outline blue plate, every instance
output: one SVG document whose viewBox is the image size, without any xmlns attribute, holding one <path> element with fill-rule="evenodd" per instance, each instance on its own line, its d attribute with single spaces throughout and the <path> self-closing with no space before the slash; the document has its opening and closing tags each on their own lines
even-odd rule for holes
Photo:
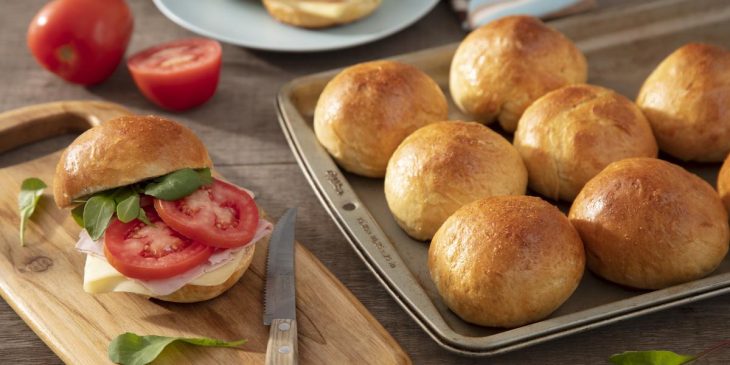
<svg viewBox="0 0 730 365">
<path fill-rule="evenodd" d="M 155 4 L 164 15 L 179 25 L 195 33 L 224 42 L 250 48 L 275 51 L 304 52 L 332 50 L 356 46 L 377 40 L 392 34 L 412 24 L 425 15 L 437 4 L 439 0 L 383 0 L 380 6 L 374 13 L 353 23 L 326 29 L 311 30 L 290 26 L 280 23 L 271 17 L 263 6 L 261 0 L 154 0 Z"/>
</svg>

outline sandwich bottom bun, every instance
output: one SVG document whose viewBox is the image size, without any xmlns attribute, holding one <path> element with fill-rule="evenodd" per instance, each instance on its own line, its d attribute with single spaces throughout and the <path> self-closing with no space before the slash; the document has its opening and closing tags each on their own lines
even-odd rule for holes
<svg viewBox="0 0 730 365">
<path fill-rule="evenodd" d="M 649 158 L 633 158 L 614 162 L 587 183 L 575 200 L 569 213 L 569 219 L 578 231 L 585 245 L 588 267 L 596 274 L 610 281 L 635 288 L 648 289 L 659 289 L 701 278 L 715 270 L 727 254 L 730 235 L 727 213 L 718 195 L 708 183 L 678 166 L 665 161 Z"/>
<path fill-rule="evenodd" d="M 244 248 L 244 254 L 236 269 L 226 281 L 218 285 L 210 286 L 204 286 L 188 284 L 176 291 L 168 295 L 153 298 L 169 302 L 188 303 L 198 302 L 208 300 L 217 297 L 229 289 L 236 284 L 246 271 L 252 262 L 255 250 L 255 243 Z"/>
<path fill-rule="evenodd" d="M 478 325 L 511 328 L 543 319 L 558 308 L 576 289 L 584 273 L 585 259 L 583 245 L 578 234 L 565 216 L 554 206 L 537 197 L 519 196 L 500 196 L 478 200 L 459 209 L 443 224 L 434 237 L 429 250 L 428 264 L 432 280 L 448 307 L 464 320 Z"/>
</svg>

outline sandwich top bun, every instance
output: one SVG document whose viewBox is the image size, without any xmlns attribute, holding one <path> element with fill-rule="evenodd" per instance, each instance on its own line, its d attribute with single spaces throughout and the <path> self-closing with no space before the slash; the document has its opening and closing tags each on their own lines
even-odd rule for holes
<svg viewBox="0 0 730 365">
<path fill-rule="evenodd" d="M 412 66 L 392 61 L 373 61 L 352 66 L 343 70 L 328 83 L 319 97 L 314 114 L 314 131 L 319 141 L 340 165 L 350 172 L 369 177 L 383 177 L 390 157 L 402 140 L 417 129 L 430 123 L 448 119 L 448 107 L 446 99 L 438 85 L 422 71 Z"/>
<path fill-rule="evenodd" d="M 477 199 L 498 195 L 524 195 L 527 183 L 527 171 L 517 151 L 506 139 L 487 127 L 475 122 L 449 121 L 434 123 L 417 130 L 402 142 L 389 161 L 384 182 L 385 196 L 389 207 L 399 225 L 414 239 L 429 240 L 446 219 L 460 207 Z"/>
<path fill-rule="evenodd" d="M 428 262 L 431 277 L 448 307 L 464 320 L 479 325 L 512 328 L 542 319 L 554 311 L 574 292 L 583 275 L 585 263 L 584 249 L 578 234 L 565 216 L 555 207 L 539 198 L 524 196 L 502 196 L 482 199 L 460 208 L 443 224 L 434 237 L 429 249 Z"/>
<path fill-rule="evenodd" d="M 503 129 L 509 132 L 514 132 L 518 121 L 524 110 L 536 99 L 548 92 L 568 84 L 583 83 L 587 80 L 587 62 L 583 55 L 569 39 L 559 32 L 547 26 L 536 18 L 525 16 L 508 16 L 487 24 L 470 33 L 459 46 L 452 61 L 450 73 L 450 90 L 456 105 L 469 116 L 486 124 L 498 119 Z"/>
<path fill-rule="evenodd" d="M 658 289 L 700 278 L 715 270 L 727 253 L 730 236 L 727 213 L 718 195 L 710 185 L 695 175 L 669 162 L 651 158 L 630 158 L 613 163 L 588 182 L 576 198 L 569 212 L 569 218 L 580 234 L 585 245 L 588 266 L 593 272 L 606 279 L 627 286 L 644 289 Z"/>
<path fill-rule="evenodd" d="M 349 23 L 369 15 L 380 6 L 381 0 L 263 0 L 263 4 L 272 17 L 284 23 L 300 27 L 311 28 L 320 28 Z"/>
<path fill-rule="evenodd" d="M 200 168 L 213 167 L 204 145 L 191 130 L 175 122 L 155 116 L 134 116 L 119 117 L 108 121 L 81 134 L 64 150 L 56 167 L 53 185 L 55 203 L 62 208 L 70 207 L 75 199 L 100 191 L 130 184 L 147 179 L 160 176 L 184 168 Z"/>
<path fill-rule="evenodd" d="M 679 48 L 660 63 L 645 81 L 638 95 L 637 102 L 651 124 L 660 149 L 682 160 L 709 161 L 723 161 L 730 151 L 730 102 L 730 51 L 714 45 L 691 43 Z"/>
<path fill-rule="evenodd" d="M 546 94 L 532 104 L 525 112 L 519 122 L 514 138 L 514 144 L 524 160 L 529 173 L 529 185 L 531 189 L 549 198 L 572 201 L 582 188 L 584 184 L 606 167 L 611 162 L 631 157 L 656 157 L 658 152 L 657 145 L 648 122 L 637 106 L 625 97 L 611 90 L 591 85 L 582 84 L 566 86 Z"/>
</svg>

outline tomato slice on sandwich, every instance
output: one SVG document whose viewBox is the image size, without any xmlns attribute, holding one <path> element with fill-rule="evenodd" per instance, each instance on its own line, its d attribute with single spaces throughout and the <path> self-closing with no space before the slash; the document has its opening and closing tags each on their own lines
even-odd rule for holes
<svg viewBox="0 0 730 365">
<path fill-rule="evenodd" d="M 197 242 L 174 231 L 160 219 L 153 209 L 145 209 L 146 214 L 152 225 L 148 225 L 138 220 L 134 220 L 128 223 L 123 223 L 114 217 L 104 235 L 104 249 L 107 260 L 118 271 L 127 277 L 144 280 L 152 280 L 169 278 L 185 272 L 208 260 L 215 249 L 207 245 Z"/>
<path fill-rule="evenodd" d="M 258 208 L 250 195 L 241 189 L 215 178 L 213 183 L 202 187 L 188 196 L 174 201 L 154 200 L 154 206 L 161 219 L 174 230 L 185 236 L 210 246 L 222 248 L 230 248 L 244 246 L 252 240 L 258 226 L 259 218 Z"/>
</svg>

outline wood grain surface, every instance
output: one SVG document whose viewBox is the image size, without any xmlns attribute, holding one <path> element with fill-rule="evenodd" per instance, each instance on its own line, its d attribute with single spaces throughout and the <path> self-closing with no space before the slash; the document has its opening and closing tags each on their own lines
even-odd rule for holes
<svg viewBox="0 0 730 365">
<path fill-rule="evenodd" d="M 288 207 L 300 206 L 296 235 L 366 307 L 394 337 L 417 364 L 602 364 L 613 353 L 629 350 L 662 348 L 684 353 L 696 353 L 730 337 L 730 296 L 722 296 L 564 338 L 526 349 L 487 359 L 459 357 L 439 348 L 393 300 L 359 259 L 321 206 L 296 164 L 276 121 L 274 98 L 280 86 L 294 77 L 348 65 L 353 63 L 405 53 L 458 41 L 465 36 L 445 1 L 438 5 L 428 16 L 400 33 L 374 43 L 351 49 L 313 54 L 287 54 L 255 51 L 223 45 L 223 70 L 218 92 L 206 105 L 185 113 L 171 114 L 160 111 L 138 93 L 126 69 L 120 67 L 109 80 L 90 89 L 67 84 L 36 65 L 25 46 L 25 34 L 29 21 L 45 0 L 5 1 L 0 4 L 0 71 L 3 87 L 0 91 L 0 111 L 37 103 L 67 99 L 97 99 L 121 103 L 136 112 L 162 114 L 186 124 L 198 133 L 209 147 L 213 159 L 221 174 L 238 184 L 248 187 L 260 195 L 263 208 L 276 218 Z M 0 364 L 58 364 L 62 363 L 5 302 L 0 301 Z M 149 0 L 130 0 L 135 17 L 135 31 L 128 53 L 165 41 L 193 35 L 163 17 Z M 61 137 L 0 155 L 0 166 L 5 166 L 62 148 L 72 140 L 72 135 Z M 599 8 L 584 16 L 613 10 L 635 2 L 627 0 L 599 0 Z M 730 364 L 730 349 L 713 353 L 702 364 Z M 642 52 L 641 47 L 636 46 L 637 56 L 658 59 L 663 55 Z M 613 78 L 633 77 L 632 71 L 627 69 Z M 611 86 L 612 79 L 607 75 L 601 84 Z M 560 19 L 552 24 L 560 26 Z"/>
</svg>

